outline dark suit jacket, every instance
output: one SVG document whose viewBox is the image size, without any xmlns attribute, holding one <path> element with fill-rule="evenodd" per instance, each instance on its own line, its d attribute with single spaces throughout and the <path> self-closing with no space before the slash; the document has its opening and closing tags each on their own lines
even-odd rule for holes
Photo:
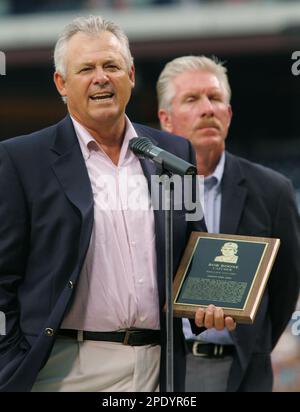
<svg viewBox="0 0 300 412">
<path fill-rule="evenodd" d="M 72 283 L 76 285 L 88 247 L 93 223 L 93 199 L 90 182 L 84 160 L 69 115 L 58 124 L 32 134 L 5 141 L 0 144 L 0 308 L 5 314 L 7 335 L 0 339 L 0 391 L 29 391 L 40 369 L 45 365 L 55 340 L 55 333 L 59 328 L 65 313 L 71 303 L 74 290 Z M 184 139 L 161 132 L 139 125 L 134 125 L 139 136 L 148 136 L 156 144 L 190 162 L 194 160 L 193 152 L 190 144 Z M 185 221 L 185 211 L 176 211 L 174 218 L 174 269 L 176 269 L 190 233 L 192 229 L 205 230 L 203 222 L 196 225 Z M 155 222 L 159 300 L 161 309 L 165 301 L 164 260 L 164 214 L 160 211 L 155 211 Z M 183 390 L 185 370 L 184 343 L 180 319 L 174 319 L 175 390 Z M 162 348 L 161 387 L 164 391 L 165 371 L 165 318 L 161 310 Z M 149 182 L 151 174 L 155 174 L 155 166 L 149 161 L 144 159 L 141 163 L 145 175 Z"/>
<path fill-rule="evenodd" d="M 228 391 L 268 391 L 272 389 L 273 378 L 271 364 L 270 353 L 287 325 L 295 306 L 299 293 L 300 271 L 299 259 L 300 247 L 300 227 L 299 218 L 291 182 L 279 173 L 227 153 L 222 184 L 222 199 L 220 233 L 260 236 L 280 238 L 281 242 L 278 255 L 269 279 L 268 285 L 253 325 L 238 325 L 236 331 L 231 333 L 239 354 L 235 356 L 228 383 Z"/>
</svg>

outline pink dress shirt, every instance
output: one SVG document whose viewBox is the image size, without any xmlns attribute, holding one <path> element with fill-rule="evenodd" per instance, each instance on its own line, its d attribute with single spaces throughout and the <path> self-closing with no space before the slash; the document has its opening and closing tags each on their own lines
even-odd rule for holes
<svg viewBox="0 0 300 412">
<path fill-rule="evenodd" d="M 129 140 L 137 135 L 130 121 L 126 117 L 126 131 L 120 154 L 118 165 L 115 165 L 85 128 L 72 118 L 91 183 L 94 200 L 94 225 L 86 258 L 78 281 L 72 306 L 64 318 L 61 328 L 94 331 L 113 331 L 131 327 L 159 329 L 159 309 L 157 283 L 154 221 L 154 214 L 151 206 L 147 182 L 138 159 L 131 151 L 128 146 Z"/>
</svg>

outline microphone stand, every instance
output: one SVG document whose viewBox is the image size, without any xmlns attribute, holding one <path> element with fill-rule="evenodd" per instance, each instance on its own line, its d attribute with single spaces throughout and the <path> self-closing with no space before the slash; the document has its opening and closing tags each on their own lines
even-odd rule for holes
<svg viewBox="0 0 300 412">
<path fill-rule="evenodd" d="M 175 174 L 163 166 L 163 162 L 160 158 L 160 164 L 156 165 L 157 174 L 159 175 L 163 190 L 162 193 L 162 204 L 164 207 L 165 250 L 165 280 L 166 310 L 166 392 L 174 392 L 174 344 L 173 311 L 173 230 L 174 195 L 174 183 L 170 178 Z"/>
<path fill-rule="evenodd" d="M 131 139 L 129 146 L 138 157 L 151 159 L 156 165 L 156 175 L 160 175 L 160 181 L 164 189 L 162 194 L 165 208 L 165 279 L 166 311 L 166 329 L 167 333 L 166 338 L 166 388 L 167 392 L 174 392 L 174 344 L 173 321 L 173 222 L 174 200 L 174 182 L 169 180 L 175 172 L 182 176 L 197 173 L 196 167 L 182 159 L 153 145 L 152 141 L 147 138 L 138 137 Z"/>
<path fill-rule="evenodd" d="M 166 305 L 166 362 L 166 392 L 174 392 L 174 344 L 173 321 L 173 222 L 174 200 L 174 182 L 169 180 L 173 173 L 160 167 L 161 171 L 160 176 L 163 188 L 162 199 L 164 200 L 165 210 L 164 217 L 165 225 L 165 283 Z"/>
</svg>

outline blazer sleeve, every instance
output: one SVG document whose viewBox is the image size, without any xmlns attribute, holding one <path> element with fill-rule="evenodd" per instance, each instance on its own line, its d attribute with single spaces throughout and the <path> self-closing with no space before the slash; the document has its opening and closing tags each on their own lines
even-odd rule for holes
<svg viewBox="0 0 300 412">
<path fill-rule="evenodd" d="M 189 230 L 190 232 L 194 231 L 207 232 L 206 224 L 205 222 L 203 210 L 200 200 L 200 190 L 196 190 L 195 184 L 193 187 L 194 194 L 193 192 L 193 200 L 198 203 L 198 208 L 200 215 L 200 219 L 198 220 L 193 221 L 193 220 L 189 222 Z M 197 327 L 195 323 L 194 319 L 189 319 L 192 331 L 196 336 L 207 329 L 204 327 Z M 196 165 L 196 161 L 195 154 L 194 150 L 190 142 L 188 140 L 189 146 L 189 162 L 195 165 Z M 198 186 L 198 182 L 194 182 L 197 184 Z"/>
<path fill-rule="evenodd" d="M 194 182 L 193 189 L 193 201 L 197 203 L 197 206 L 195 210 L 199 219 L 194 221 L 193 220 L 189 222 L 189 229 L 192 233 L 192 231 L 196 231 L 207 232 L 207 229 L 204 216 L 204 211 L 201 203 L 201 199 L 200 180 L 199 181 L 200 176 L 196 176 L 198 180 Z M 195 165 L 196 165 L 196 158 L 194 150 L 191 143 L 187 140 L 189 147 L 189 162 Z M 204 189 L 203 192 L 204 194 Z"/>
<path fill-rule="evenodd" d="M 276 261 L 270 278 L 269 287 L 269 304 L 272 329 L 272 345 L 275 346 L 280 336 L 283 332 L 289 321 L 294 310 L 299 295 L 300 279 L 300 264 L 299 260 L 300 252 L 300 222 L 292 184 L 285 180 L 283 187 L 281 189 L 281 195 L 278 199 L 276 213 L 274 221 L 274 227 L 272 231 L 276 237 L 280 238 L 281 243 Z"/>
<path fill-rule="evenodd" d="M 0 371 L 10 361 L 22 352 L 20 344 L 23 339 L 19 324 L 18 288 L 25 273 L 27 250 L 29 243 L 29 217 L 27 211 L 24 192 L 17 173 L 9 156 L 3 144 L 0 147 L 0 310 L 4 313 L 6 324 L 5 335 L 0 336 Z"/>
</svg>

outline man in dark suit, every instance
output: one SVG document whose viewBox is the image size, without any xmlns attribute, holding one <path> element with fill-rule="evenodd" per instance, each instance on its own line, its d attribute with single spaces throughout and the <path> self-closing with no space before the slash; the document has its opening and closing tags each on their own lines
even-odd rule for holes
<svg viewBox="0 0 300 412">
<path fill-rule="evenodd" d="M 59 123 L 40 131 L 3 142 L 0 147 L 0 309 L 6 316 L 6 335 L 0 339 L 0 391 L 152 391 L 165 388 L 165 353 L 166 343 L 164 306 L 164 246 L 163 211 L 139 207 L 139 201 L 149 203 L 148 186 L 151 176 L 156 173 L 154 166 L 147 160 L 140 161 L 129 149 L 129 140 L 136 135 L 147 136 L 156 144 L 192 163 L 193 159 L 192 146 L 186 140 L 130 122 L 124 113 L 134 85 L 134 68 L 127 37 L 118 26 L 99 17 L 78 18 L 65 28 L 56 45 L 54 81 L 61 96 L 67 104 L 69 114 Z M 191 223 L 186 217 L 185 210 L 175 211 L 174 238 L 174 268 L 176 269 L 187 240 L 192 229 L 206 230 L 203 221 Z M 174 319 L 175 390 L 183 389 L 185 362 L 181 319 Z M 198 311 L 195 316 L 195 326 L 235 328 L 232 318 L 224 318 L 223 312 L 212 307 L 207 311 Z"/>
<path fill-rule="evenodd" d="M 271 391 L 273 379 L 270 354 L 288 323 L 297 301 L 299 290 L 300 267 L 298 258 L 300 250 L 300 227 L 298 214 L 291 182 L 283 176 L 274 171 L 231 154 L 225 151 L 225 143 L 232 116 L 230 101 L 231 92 L 225 67 L 217 61 L 203 56 L 184 56 L 173 60 L 167 64 L 161 73 L 157 85 L 159 108 L 158 113 L 162 129 L 185 137 L 192 143 L 195 150 L 198 174 L 204 175 L 205 220 L 209 232 L 280 238 L 281 246 L 266 289 L 253 325 L 238 325 L 234 332 L 209 330 L 196 336 L 192 334 L 187 324 L 184 325 L 187 347 L 187 369 L 186 390 L 191 391 Z"/>
</svg>

